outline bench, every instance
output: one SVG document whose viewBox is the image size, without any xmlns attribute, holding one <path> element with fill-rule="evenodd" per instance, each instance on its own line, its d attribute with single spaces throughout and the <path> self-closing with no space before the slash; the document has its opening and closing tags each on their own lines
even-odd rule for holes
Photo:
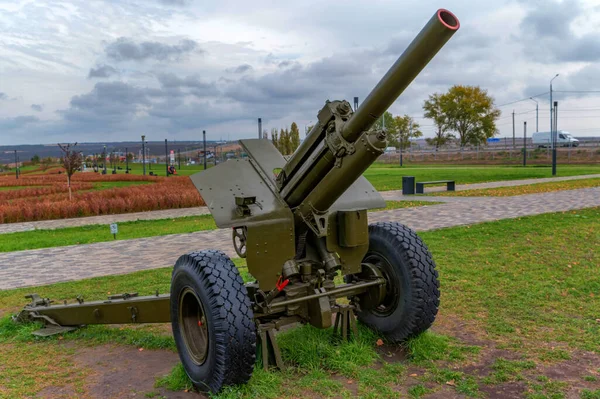
<svg viewBox="0 0 600 399">
<path fill-rule="evenodd" d="M 417 182 L 416 185 L 416 193 L 419 194 L 424 194 L 424 186 L 428 184 L 439 184 L 446 183 L 447 185 L 447 191 L 455 191 L 455 181 L 451 180 L 442 180 L 438 181 L 422 182 Z"/>
</svg>

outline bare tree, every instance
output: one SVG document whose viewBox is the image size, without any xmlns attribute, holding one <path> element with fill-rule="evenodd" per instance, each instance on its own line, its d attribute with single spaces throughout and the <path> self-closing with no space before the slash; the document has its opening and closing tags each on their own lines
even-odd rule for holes
<svg viewBox="0 0 600 399">
<path fill-rule="evenodd" d="M 92 155 L 92 165 L 94 172 L 96 172 L 97 173 L 99 169 L 99 155 L 95 153 L 95 154 Z"/>
<path fill-rule="evenodd" d="M 82 158 L 80 153 L 72 149 L 77 145 L 77 143 L 71 144 L 68 143 L 63 145 L 58 143 L 58 145 L 63 152 L 62 160 L 62 165 L 65 169 L 68 181 L 69 195 L 69 200 L 72 200 L 71 179 L 72 175 L 82 166 Z"/>
<path fill-rule="evenodd" d="M 54 161 L 53 160 L 51 157 L 46 157 L 41 160 L 41 167 L 43 171 L 46 171 Z"/>
</svg>

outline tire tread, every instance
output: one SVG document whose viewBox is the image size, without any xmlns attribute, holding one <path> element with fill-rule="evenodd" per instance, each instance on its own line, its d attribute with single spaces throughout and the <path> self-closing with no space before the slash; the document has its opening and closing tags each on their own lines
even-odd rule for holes
<svg viewBox="0 0 600 399">
<path fill-rule="evenodd" d="M 387 332 L 386 336 L 390 341 L 400 342 L 424 332 L 432 325 L 437 315 L 440 302 L 440 296 L 438 274 L 435 264 L 427 246 L 413 230 L 397 222 L 380 222 L 369 225 L 369 235 L 379 236 L 383 239 L 393 241 L 409 270 L 411 290 L 413 294 L 409 299 L 407 306 L 407 312 L 401 323 L 392 331 Z M 359 319 L 364 319 L 361 315 L 359 311 Z"/>
<path fill-rule="evenodd" d="M 173 271 L 173 275 L 182 267 L 189 268 L 198 275 L 200 280 L 210 299 L 208 304 L 204 304 L 206 312 L 211 312 L 213 318 L 216 364 L 211 375 L 211 380 L 206 382 L 211 392 L 218 392 L 223 386 L 247 383 L 251 377 L 256 359 L 256 328 L 252 308 L 242 279 L 236 267 L 227 255 L 220 251 L 212 250 L 202 250 L 181 256 L 176 263 Z"/>
</svg>

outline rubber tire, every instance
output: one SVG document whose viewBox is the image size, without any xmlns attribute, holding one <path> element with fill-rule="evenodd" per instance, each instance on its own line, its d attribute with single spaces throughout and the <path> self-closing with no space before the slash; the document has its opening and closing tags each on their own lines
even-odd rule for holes
<svg viewBox="0 0 600 399">
<path fill-rule="evenodd" d="M 256 331 L 251 304 L 239 272 L 229 257 L 220 251 L 206 250 L 183 255 L 177 261 L 173 269 L 171 285 L 171 317 L 173 334 L 181 361 L 187 374 L 199 391 L 217 393 L 223 386 L 247 383 L 250 378 L 256 361 Z M 179 309 L 179 294 L 187 287 L 192 288 L 203 305 L 208 327 L 209 343 L 205 361 L 199 366 L 193 362 L 187 352 L 178 321 Z"/>
<path fill-rule="evenodd" d="M 365 257 L 366 260 L 370 254 L 375 253 L 385 258 L 391 267 L 390 284 L 395 284 L 399 288 L 399 294 L 390 314 L 386 315 L 377 314 L 374 310 L 365 310 L 357 313 L 358 320 L 383 334 L 388 341 L 395 343 L 402 342 L 427 330 L 435 320 L 440 302 L 440 296 L 438 274 L 432 256 L 427 247 L 415 232 L 402 224 L 393 222 L 380 222 L 369 225 L 369 249 Z"/>
</svg>

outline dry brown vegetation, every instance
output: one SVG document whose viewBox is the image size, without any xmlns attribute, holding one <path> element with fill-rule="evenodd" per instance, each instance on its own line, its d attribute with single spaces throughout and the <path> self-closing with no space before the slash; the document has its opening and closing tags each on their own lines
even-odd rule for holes
<svg viewBox="0 0 600 399">
<path fill-rule="evenodd" d="M 0 223 L 20 222 L 135 212 L 200 206 L 205 204 L 188 177 L 159 177 L 128 175 L 104 175 L 93 173 L 78 173 L 72 177 L 73 200 L 69 200 L 67 182 L 63 174 L 24 175 L 18 180 L 11 176 L 0 176 L 0 187 L 4 188 L 0 193 Z M 15 187 L 14 191 L 9 187 Z"/>
</svg>

